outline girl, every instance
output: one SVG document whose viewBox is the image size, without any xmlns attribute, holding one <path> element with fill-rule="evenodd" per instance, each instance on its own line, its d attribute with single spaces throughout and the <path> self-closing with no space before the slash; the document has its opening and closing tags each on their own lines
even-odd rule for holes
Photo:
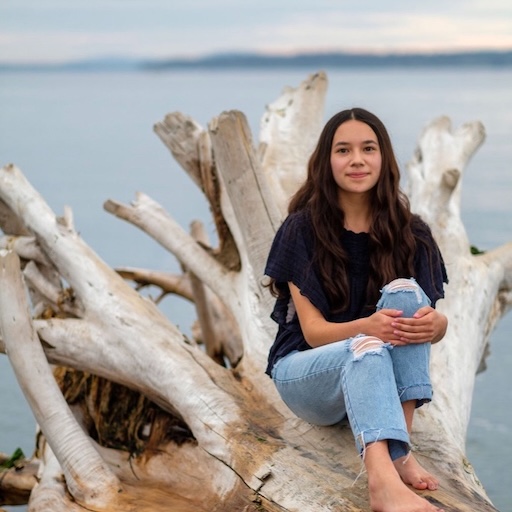
<svg viewBox="0 0 512 512">
<path fill-rule="evenodd" d="M 436 490 L 438 480 L 422 468 L 409 451 L 409 438 L 415 409 L 432 399 L 429 371 L 430 346 L 443 338 L 447 327 L 447 317 L 434 309 L 436 301 L 444 296 L 443 285 L 447 280 L 443 259 L 427 225 L 410 211 L 408 200 L 399 188 L 400 175 L 387 130 L 377 117 L 363 109 L 355 108 L 337 113 L 326 124 L 309 162 L 306 182 L 292 198 L 288 216 L 276 234 L 264 273 L 270 277 L 270 289 L 277 298 L 272 317 L 280 327 L 270 352 L 267 370 L 283 400 L 296 415 L 314 424 L 331 425 L 348 418 L 367 472 L 371 509 L 376 512 L 437 512 L 441 511 L 404 484 L 419 490 Z"/>
</svg>

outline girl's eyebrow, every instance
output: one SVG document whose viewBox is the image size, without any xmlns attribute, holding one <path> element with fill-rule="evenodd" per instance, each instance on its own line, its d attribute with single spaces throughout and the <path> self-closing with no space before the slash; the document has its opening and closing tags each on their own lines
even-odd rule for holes
<svg viewBox="0 0 512 512">
<path fill-rule="evenodd" d="M 337 146 L 347 146 L 352 144 L 353 143 L 343 141 L 339 141 L 334 144 L 335 148 Z M 370 140 L 361 141 L 363 142 L 361 144 L 365 145 L 366 144 L 373 144 L 377 145 L 378 144 L 377 141 L 376 141 L 372 139 L 368 139 Z"/>
</svg>

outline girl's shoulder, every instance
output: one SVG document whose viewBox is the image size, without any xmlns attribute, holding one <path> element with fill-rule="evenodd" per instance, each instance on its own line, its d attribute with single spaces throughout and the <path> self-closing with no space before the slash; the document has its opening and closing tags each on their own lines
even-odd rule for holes
<svg viewBox="0 0 512 512">
<path fill-rule="evenodd" d="M 310 213 L 306 210 L 302 210 L 293 212 L 288 215 L 283 222 L 279 230 L 283 234 L 290 236 L 296 236 L 300 232 L 304 234 L 312 230 L 312 223 Z"/>
<path fill-rule="evenodd" d="M 311 215 L 308 209 L 303 209 L 288 214 L 284 222 L 284 223 L 288 223 L 292 225 L 302 226 L 311 224 Z"/>
<path fill-rule="evenodd" d="M 430 226 L 417 214 L 413 214 L 411 220 L 411 228 L 413 235 L 422 239 L 433 239 L 433 238 Z"/>
</svg>

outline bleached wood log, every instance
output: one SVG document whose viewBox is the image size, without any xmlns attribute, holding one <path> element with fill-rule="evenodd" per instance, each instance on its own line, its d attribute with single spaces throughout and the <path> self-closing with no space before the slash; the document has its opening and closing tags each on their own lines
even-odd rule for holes
<svg viewBox="0 0 512 512">
<path fill-rule="evenodd" d="M 117 267 L 116 272 L 126 280 L 134 281 L 137 290 L 150 286 L 155 286 L 162 291 L 154 301 L 158 304 L 163 296 L 170 294 L 179 296 L 189 301 L 193 300 L 192 290 L 189 277 L 185 275 L 174 274 L 166 272 L 130 267 Z"/>
<path fill-rule="evenodd" d="M 4 236 L 0 238 L 0 249 L 9 250 L 13 250 L 17 253 L 19 257 L 27 260 L 31 260 L 46 265 L 50 264 L 42 251 L 40 249 L 34 237 L 28 236 Z M 4 224 L 0 224 L 0 226 L 4 226 Z"/>
<path fill-rule="evenodd" d="M 30 261 L 23 270 L 23 274 L 27 284 L 35 290 L 43 297 L 45 301 L 53 305 L 56 311 L 61 310 L 67 314 L 79 317 L 82 313 L 82 309 L 80 304 L 75 303 L 73 295 L 70 291 L 66 297 L 59 283 L 49 281 L 34 261 Z"/>
<path fill-rule="evenodd" d="M 226 357 L 231 367 L 235 367 L 241 359 L 243 353 L 242 342 L 236 322 L 227 308 L 220 304 L 213 293 L 203 283 L 200 279 L 191 272 L 187 272 L 190 277 L 190 282 L 193 293 L 193 301 L 196 307 L 197 317 L 201 332 L 201 339 L 210 358 L 222 365 L 226 365 Z M 191 234 L 198 243 L 204 246 L 209 246 L 209 241 L 203 225 L 198 220 L 191 223 Z M 222 327 L 229 324 L 230 332 Z M 225 322 L 221 322 L 224 317 Z"/>
<path fill-rule="evenodd" d="M 324 99 L 328 84 L 327 75 L 323 72 L 319 72 L 304 80 L 297 88 L 286 87 L 277 100 L 268 105 L 260 123 L 259 146 L 261 164 L 282 214 L 286 214 L 286 206 L 290 198 L 306 177 L 306 169 L 305 165 L 311 154 L 323 124 Z"/>
<path fill-rule="evenodd" d="M 138 290 L 146 286 L 155 286 L 161 289 L 161 293 L 154 300 L 157 305 L 166 294 L 173 294 L 192 302 L 194 298 L 189 274 L 179 275 L 153 271 L 145 269 L 138 269 L 125 267 L 115 269 L 124 279 L 131 280 L 137 283 Z M 223 305 L 215 294 L 206 288 L 207 300 L 213 320 L 216 339 L 222 340 L 223 350 L 231 365 L 236 367 L 243 354 L 243 347 L 237 322 L 229 310 Z M 196 341 L 203 341 L 203 334 L 193 326 L 192 332 Z"/>
<path fill-rule="evenodd" d="M 0 254 L 0 323 L 8 355 L 15 373 L 37 421 L 41 426 L 48 442 L 58 454 L 69 491 L 77 502 L 93 510 L 103 510 L 114 502 L 121 489 L 118 480 L 92 447 L 87 437 L 77 423 L 55 382 L 36 333 L 32 325 L 21 274 L 19 258 L 11 250 Z"/>
<path fill-rule="evenodd" d="M 40 468 L 38 484 L 33 489 L 28 502 L 30 511 L 75 512 L 82 512 L 85 508 L 69 499 L 66 484 L 63 478 L 60 464 L 50 447 L 47 445 L 43 452 L 43 460 Z"/>
<path fill-rule="evenodd" d="M 433 448 L 442 444 L 444 453 L 453 449 L 455 460 L 464 460 L 466 434 L 469 421 L 475 376 L 482 360 L 489 337 L 497 322 L 510 306 L 512 259 L 512 243 L 482 255 L 473 255 L 468 237 L 461 219 L 460 210 L 462 176 L 468 162 L 485 137 L 484 127 L 478 122 L 467 123 L 453 131 L 449 119 L 443 116 L 428 125 L 421 136 L 414 157 L 408 165 L 409 177 L 409 196 L 412 208 L 428 222 L 443 253 L 450 282 L 446 288 L 446 299 L 440 302 L 439 307 L 450 320 L 448 331 L 442 343 L 434 346 L 432 351 L 433 383 L 436 395 L 427 412 L 421 411 L 417 425 L 422 431 L 422 446 L 431 446 L 433 455 L 439 452 Z M 450 414 L 442 414 L 449 409 Z"/>
<path fill-rule="evenodd" d="M 63 228 L 55 219 L 40 197 L 30 186 L 18 169 L 8 165 L 0 174 L 0 194 L 9 191 L 8 205 L 14 210 L 24 203 L 24 220 L 44 243 L 47 252 L 60 267 L 77 294 L 81 293 L 84 315 L 88 320 L 49 321 L 44 323 L 46 329 L 42 336 L 51 351 L 57 351 L 59 340 L 68 350 L 68 361 L 77 360 L 72 366 L 86 368 L 102 376 L 137 389 L 168 410 L 180 411 L 204 451 L 228 464 L 231 459 L 228 445 L 230 437 L 226 431 L 229 425 L 236 421 L 238 406 L 232 398 L 212 381 L 209 373 L 218 367 L 200 351 L 191 349 L 184 341 L 184 337 L 161 315 L 152 302 L 145 300 L 127 285 L 115 272 L 104 265 L 73 231 Z M 222 464 L 212 475 L 210 486 L 214 489 L 227 489 L 220 494 L 230 491 L 237 475 Z M 152 337 L 146 341 L 151 345 L 151 351 L 140 341 L 146 339 L 150 332 Z M 70 339 L 83 343 L 81 347 L 69 345 Z M 153 368 L 149 375 L 144 368 Z M 87 273 L 94 266 L 97 271 Z M 26 201 L 19 201 L 20 195 Z M 195 393 L 200 388 L 201 394 Z"/>
<path fill-rule="evenodd" d="M 14 213 L 4 202 L 0 200 L 0 225 L 4 234 L 6 235 L 23 236 L 29 236 L 31 235 L 29 231 L 24 225 L 21 219 L 18 218 Z"/>
<path fill-rule="evenodd" d="M 169 149 L 176 160 L 200 188 L 203 188 L 201 174 L 201 166 L 205 166 L 200 161 L 199 139 L 204 129 L 191 118 L 179 112 L 175 113 L 167 114 L 162 122 L 159 122 L 154 125 L 154 131 Z"/>
<path fill-rule="evenodd" d="M 230 216 L 224 211 L 225 218 L 233 233 L 241 233 L 237 241 L 243 264 L 249 265 L 257 277 L 262 275 L 270 241 L 283 218 L 269 184 L 265 178 L 252 143 L 252 136 L 247 121 L 242 113 L 233 111 L 223 113 L 210 123 L 210 130 L 217 168 L 222 180 L 222 184 L 231 205 Z M 246 283 L 250 287 L 256 283 L 257 289 L 253 291 L 258 294 L 258 300 L 263 300 L 269 308 L 268 294 L 263 288 L 260 280 L 253 279 Z"/>
<path fill-rule="evenodd" d="M 167 494 L 159 504 L 150 498 L 155 486 L 170 484 L 179 496 L 198 510 L 247 511 L 251 510 L 368 511 L 366 483 L 351 435 L 346 425 L 318 429 L 299 420 L 281 403 L 268 377 L 263 373 L 265 356 L 276 329 L 269 319 L 272 301 L 261 283 L 264 260 L 274 233 L 282 218 L 284 196 L 266 178 L 280 166 L 261 162 L 243 114 L 227 111 L 211 122 L 208 133 L 188 118 L 174 114 L 166 117 L 165 141 L 216 206 L 216 214 L 234 243 L 240 266 L 233 266 L 233 260 L 219 258 L 219 252 L 196 242 L 152 200 L 140 193 L 131 207 L 109 200 L 105 209 L 141 228 L 172 253 L 218 297 L 238 322 L 245 356 L 235 368 L 229 370 L 214 363 L 197 346 L 189 345 L 179 331 L 159 312 L 153 301 L 144 299 L 93 253 L 75 232 L 71 222 L 60 222 L 16 168 L 6 167 L 0 173 L 0 199 L 6 203 L 9 217 L 21 219 L 27 233 L 33 234 L 44 253 L 72 289 L 81 308 L 77 317 L 33 321 L 49 361 L 91 372 L 141 392 L 171 414 L 179 414 L 194 436 L 190 444 L 157 448 L 156 453 L 166 453 L 164 458 L 149 452 L 132 458 L 97 449 L 116 471 L 127 496 L 137 497 L 137 510 L 172 510 L 172 498 Z M 447 371 L 464 374 L 457 386 L 472 385 L 482 342 L 475 331 L 466 342 L 472 367 L 462 369 L 458 360 L 435 356 L 433 372 L 441 406 L 425 408 L 414 430 L 422 463 L 441 478 L 441 490 L 422 493 L 448 510 L 489 512 L 495 510 L 464 459 L 465 411 L 455 405 L 459 397 L 449 391 L 442 376 Z M 308 94 L 316 78 L 311 77 L 297 89 L 287 91 L 286 116 L 279 116 L 276 109 L 271 141 L 261 143 L 284 147 L 292 143 L 290 128 L 311 138 L 323 93 Z M 490 286 L 487 300 L 495 305 L 480 312 L 483 321 L 490 312 L 497 320 L 510 305 L 510 253 L 506 247 L 484 255 L 492 275 L 501 275 L 499 290 Z M 459 294 L 452 281 L 443 306 L 463 315 L 462 300 L 474 300 L 475 289 Z M 419 167 L 411 199 L 414 208 L 437 174 Z M 300 179 L 306 164 L 298 152 L 280 180 Z M 429 161 L 444 161 L 435 144 L 423 154 L 420 166 Z M 442 135 L 448 154 L 472 154 L 467 145 L 452 151 L 450 136 Z M 204 502 L 186 492 L 186 480 L 199 483 Z M 452 195 L 442 192 L 437 207 L 444 211 Z M 445 260 L 458 263 L 451 245 L 445 249 Z M 445 226 L 436 219 L 430 220 L 436 236 Z M 302 117 L 294 110 L 306 111 L 304 102 L 313 105 L 309 117 Z M 128 475 L 143 475 L 138 488 Z M 481 271 L 478 278 L 483 286 L 490 275 Z M 454 343 L 452 330 L 441 344 Z M 455 419 L 445 422 L 453 406 Z M 461 173 L 467 157 L 457 163 Z M 205 186 L 205 175 L 215 187 Z M 117 510 L 132 510 L 127 503 Z M 192 474 L 195 467 L 202 469 L 196 476 Z M 459 214 L 452 205 L 450 214 Z"/>
<path fill-rule="evenodd" d="M 6 469 L 2 467 L 11 457 L 0 452 L 0 498 L 5 505 L 23 505 L 27 502 L 33 488 L 38 483 L 37 476 L 39 466 L 37 462 L 29 460 L 23 459 L 16 462 L 13 467 Z"/>
<path fill-rule="evenodd" d="M 162 206 L 144 194 L 138 193 L 135 201 L 130 205 L 125 205 L 109 199 L 104 205 L 105 210 L 122 219 L 127 220 L 142 229 L 160 243 L 163 247 L 171 252 L 182 262 L 188 262 L 189 268 L 205 282 L 211 289 L 216 289 L 219 297 L 229 305 L 235 300 L 230 297 L 230 292 L 237 289 L 235 281 L 237 277 L 235 273 L 227 271 L 223 265 L 219 263 L 210 255 L 166 213 Z"/>
<path fill-rule="evenodd" d="M 230 217 L 231 208 L 226 198 L 222 199 L 222 192 L 216 165 L 213 157 L 210 134 L 191 118 L 178 112 L 167 114 L 163 121 L 155 124 L 154 131 L 168 148 L 174 157 L 204 194 L 209 203 L 219 240 L 219 246 L 215 256 L 229 269 L 238 271 L 240 264 L 237 245 L 225 220 Z"/>
</svg>

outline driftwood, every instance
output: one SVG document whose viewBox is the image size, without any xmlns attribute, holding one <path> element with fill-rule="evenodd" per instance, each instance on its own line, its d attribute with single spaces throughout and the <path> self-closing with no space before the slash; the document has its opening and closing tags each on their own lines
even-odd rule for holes
<svg viewBox="0 0 512 512">
<path fill-rule="evenodd" d="M 10 461 L 11 457 L 0 452 L 0 483 L 0 503 L 7 502 L 12 505 L 21 505 L 27 503 L 33 488 L 37 483 L 37 474 L 39 466 L 36 462 L 28 461 L 21 456 L 14 461 Z"/>
<path fill-rule="evenodd" d="M 268 349 L 277 328 L 268 317 L 273 303 L 261 277 L 271 240 L 284 215 L 287 199 L 304 176 L 307 157 L 320 129 L 327 78 L 320 72 L 270 105 L 262 120 L 261 143 L 256 150 L 245 117 L 239 111 L 223 112 L 205 129 L 181 113 L 168 114 L 154 129 L 208 199 L 218 236 L 218 247 L 211 247 L 200 224 L 187 233 L 152 199 L 140 193 L 130 206 L 108 199 L 104 209 L 144 231 L 179 259 L 184 275 L 175 277 L 146 269 L 110 269 L 75 232 L 70 211 L 58 218 L 15 166 L 9 164 L 0 171 L 0 221 L 4 235 L 0 242 L 0 349 L 6 352 L 42 431 L 33 463 L 39 464 L 38 484 L 31 490 L 29 512 L 101 510 L 124 511 L 368 511 L 366 479 L 348 426 L 314 427 L 296 418 L 280 401 L 269 378 L 263 373 Z M 420 461 L 441 479 L 441 490 L 421 494 L 450 511 L 495 511 L 465 456 L 465 440 L 475 376 L 493 328 L 512 304 L 512 243 L 484 254 L 473 255 L 460 216 L 461 177 L 468 161 L 485 137 L 482 125 L 474 121 L 452 131 L 449 120 L 442 117 L 426 127 L 409 168 L 409 195 L 413 208 L 429 223 L 446 259 L 450 282 L 438 307 L 451 319 L 445 340 L 433 347 L 434 402 L 417 415 L 413 436 Z M 198 322 L 191 338 L 184 335 L 158 310 L 158 302 L 142 296 L 140 288 L 148 285 L 159 286 L 163 294 L 176 293 L 196 303 Z M 49 364 L 58 366 L 52 377 Z"/>
</svg>

